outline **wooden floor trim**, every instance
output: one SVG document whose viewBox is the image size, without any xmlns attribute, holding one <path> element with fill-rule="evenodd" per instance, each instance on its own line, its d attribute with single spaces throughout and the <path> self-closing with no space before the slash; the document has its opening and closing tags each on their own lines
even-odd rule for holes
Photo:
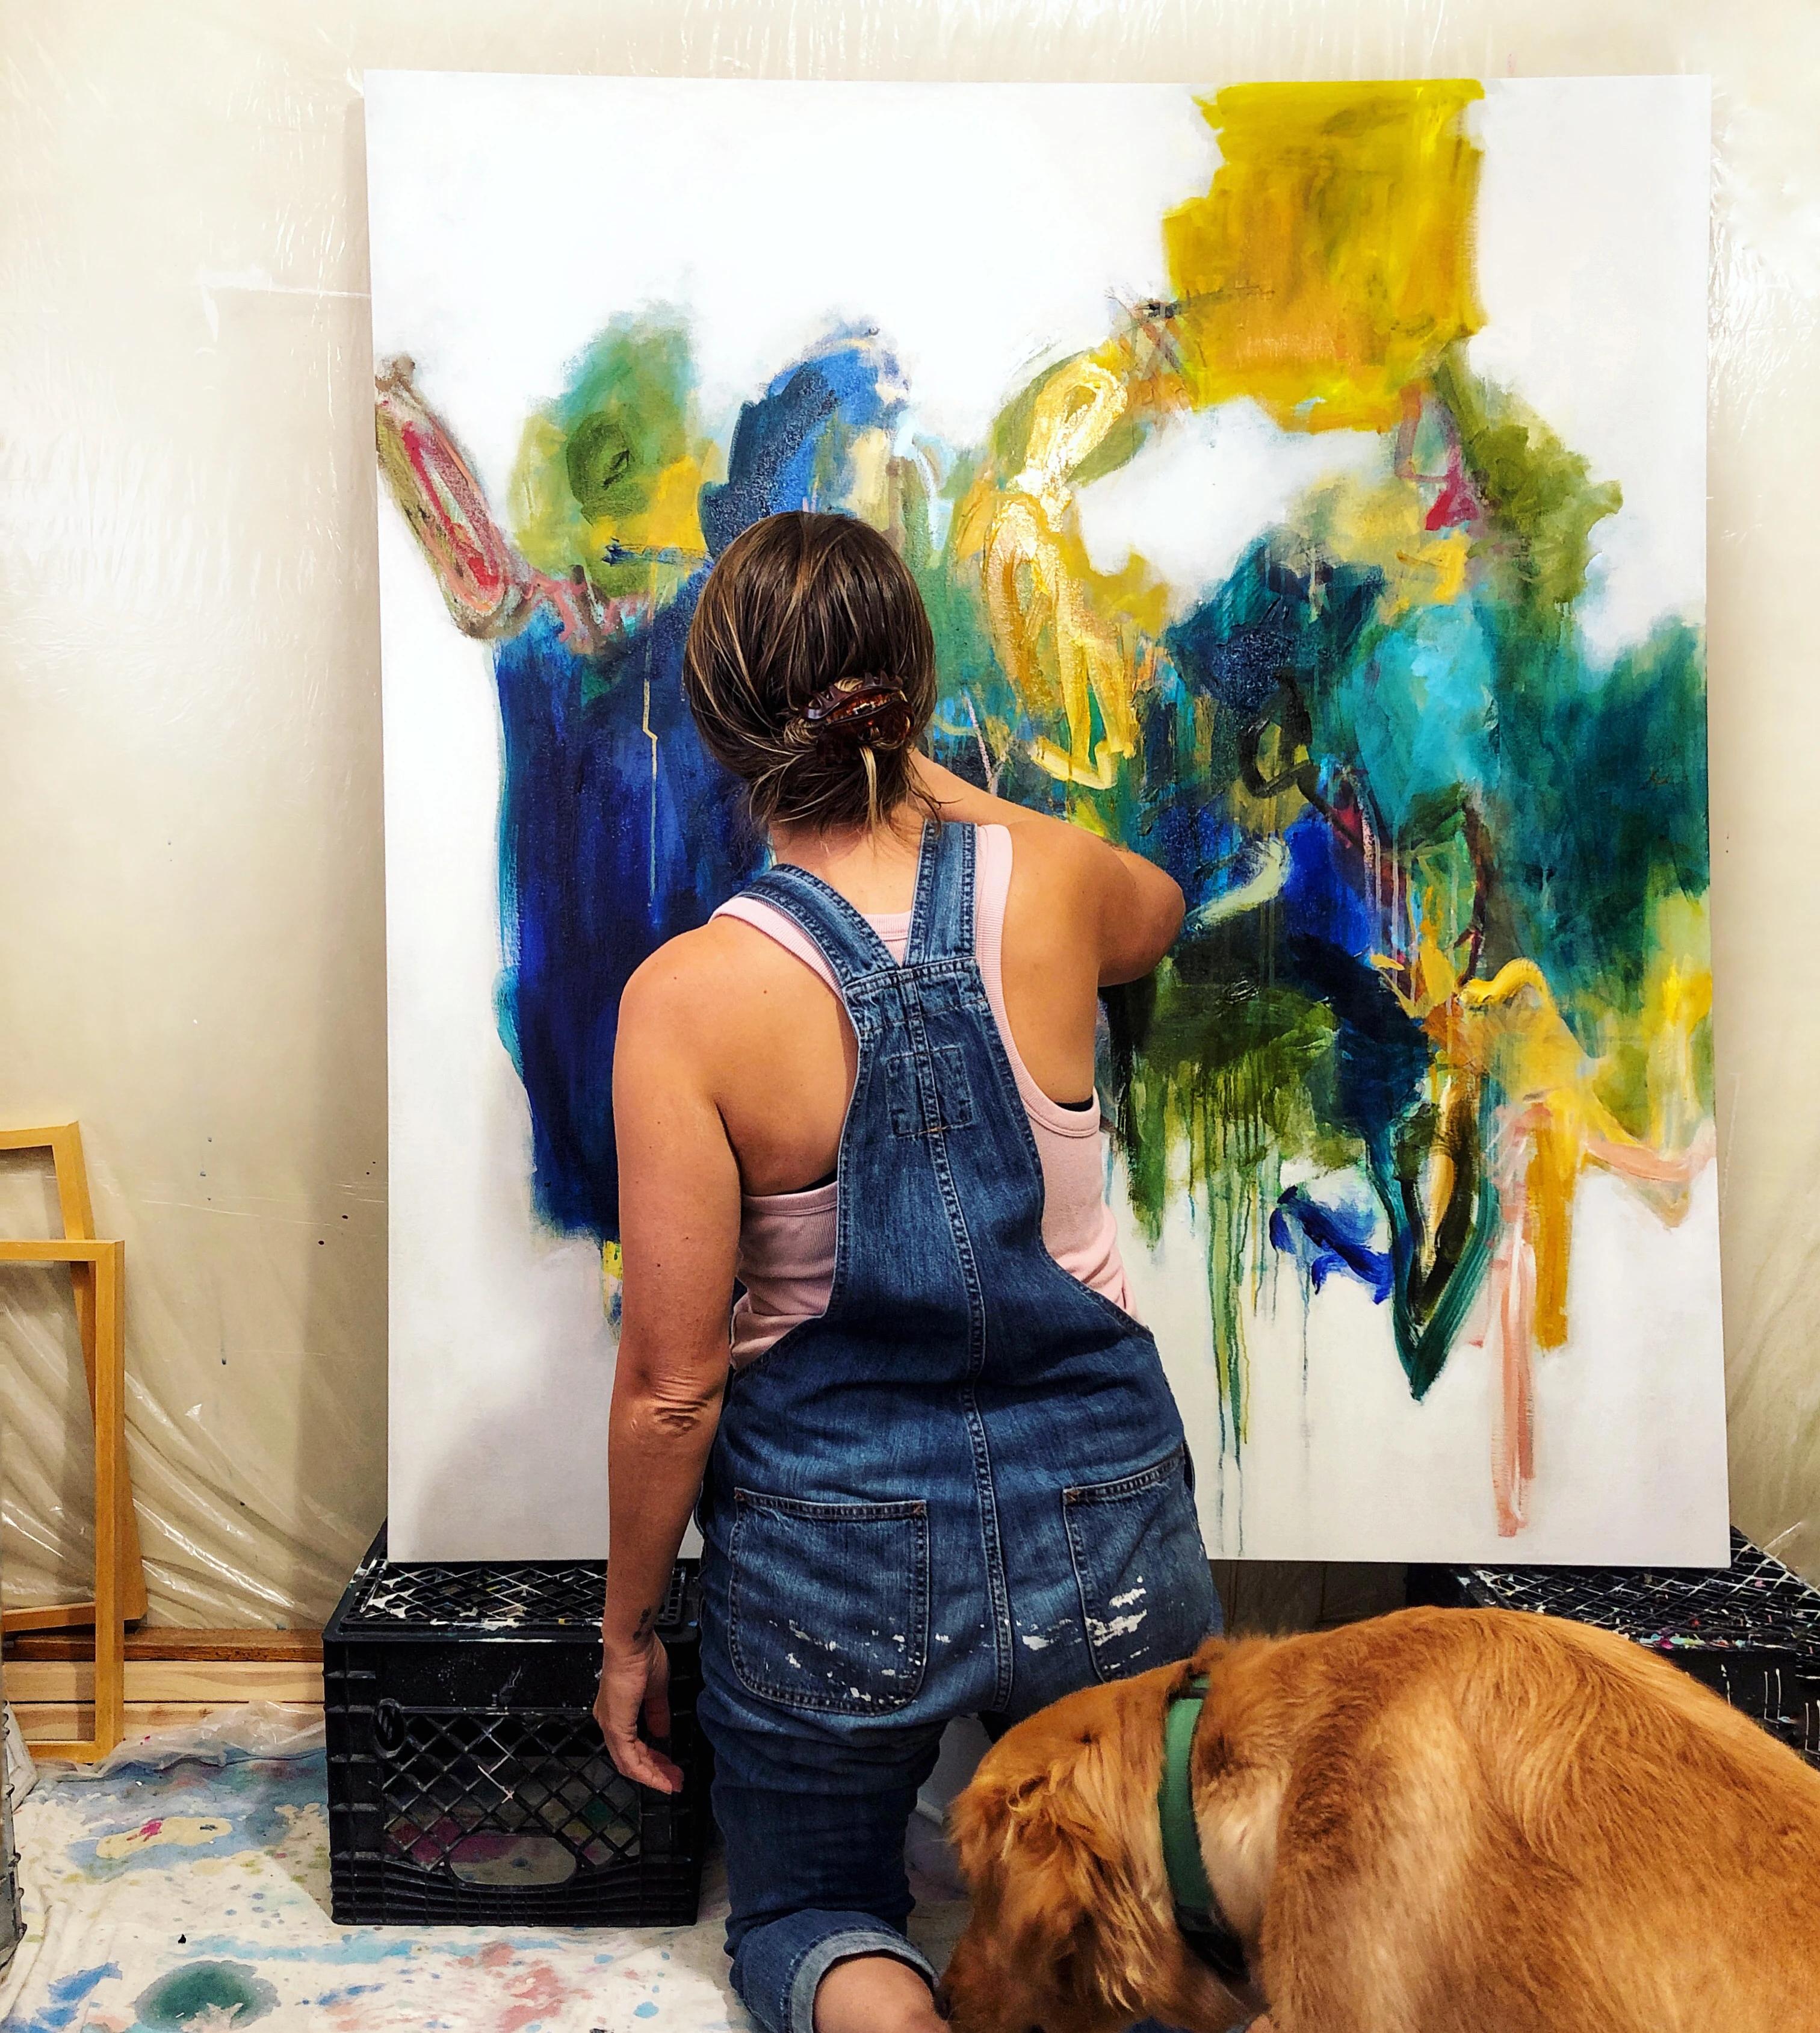
<svg viewBox="0 0 1820 2033">
<path fill-rule="evenodd" d="M 124 1642 L 126 1660 L 171 1661 L 320 1662 L 321 1633 L 316 1630 L 207 1629 L 155 1626 L 128 1631 Z M 7 1637 L 4 1653 L 6 1661 L 92 1660 L 92 1634 L 78 1631 L 21 1632 Z"/>
<path fill-rule="evenodd" d="M 320 1664 L 305 1660 L 136 1659 L 129 1656 L 125 1668 L 125 1698 L 128 1703 L 181 1703 L 263 1701 L 320 1704 L 323 1697 Z M 93 1699 L 93 1660 L 13 1659 L 5 1665 L 6 1698 L 14 1705 L 85 1703 Z"/>
</svg>

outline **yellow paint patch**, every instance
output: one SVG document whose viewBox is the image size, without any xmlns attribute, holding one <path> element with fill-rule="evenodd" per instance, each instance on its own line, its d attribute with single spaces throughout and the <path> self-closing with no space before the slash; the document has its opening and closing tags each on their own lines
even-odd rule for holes
<svg viewBox="0 0 1820 2033">
<path fill-rule="evenodd" d="M 1300 507 L 1296 519 L 1297 533 L 1320 557 L 1344 557 L 1350 563 L 1377 568 L 1384 578 L 1377 614 L 1388 625 L 1414 605 L 1448 605 L 1459 596 L 1465 586 L 1470 547 L 1467 534 L 1458 528 L 1430 533 L 1425 526 L 1426 505 L 1418 487 L 1406 479 L 1390 478 L 1370 487 L 1346 478 L 1328 482 L 1314 489 Z"/>
<path fill-rule="evenodd" d="M 1654 945 L 1645 981 L 1642 1021 L 1646 1057 L 1649 1142 L 1658 1150 L 1677 1150 L 1690 1144 L 1709 1116 L 1694 1057 L 1695 1033 L 1711 1013 L 1713 990 L 1706 901 L 1676 893 L 1658 900 L 1652 913 Z"/>
<path fill-rule="evenodd" d="M 232 1823 L 225 1818 L 207 1817 L 164 1817 L 149 1821 L 139 1828 L 103 1837 L 96 1844 L 96 1856 L 103 1861 L 117 1861 L 139 1851 L 166 1846 L 194 1848 L 208 1844 L 231 1833 Z"/>
<path fill-rule="evenodd" d="M 701 460 L 691 455 L 676 460 L 660 473 L 653 487 L 650 504 L 638 535 L 643 542 L 654 548 L 675 548 L 704 555 L 708 547 L 699 522 L 698 502 L 705 474 Z"/>
<path fill-rule="evenodd" d="M 1102 573 L 1092 564 L 1080 534 L 1073 475 L 1127 414 L 1129 390 L 1104 360 L 1081 355 L 1052 376 L 1035 402 L 1023 469 L 1001 483 L 983 475 L 962 506 L 955 548 L 958 558 L 978 557 L 988 622 L 995 649 L 1023 705 L 1039 725 L 1028 750 L 1037 765 L 1059 781 L 1092 792 L 1116 784 L 1121 762 L 1136 751 L 1135 689 L 1149 672 L 1145 636 L 1160 631 L 1165 620 L 1166 590 L 1134 554 L 1119 573 Z"/>
<path fill-rule="evenodd" d="M 1480 155 L 1463 131 L 1463 109 L 1483 93 L 1474 80 L 1446 80 L 1388 83 L 1243 85 L 1221 91 L 1202 110 L 1218 135 L 1223 161 L 1209 193 L 1166 215 L 1163 234 L 1173 286 L 1182 306 L 1174 322 L 1188 395 L 1198 406 L 1250 395 L 1284 428 L 1392 429 L 1403 412 L 1403 390 L 1431 373 L 1442 350 L 1484 323 L 1474 283 L 1472 231 Z"/>
<path fill-rule="evenodd" d="M 578 514 L 565 485 L 559 485 L 566 434 L 551 417 L 539 411 L 526 419 L 507 492 L 515 542 L 527 560 L 534 568 L 566 578 L 576 560 L 575 542 Z"/>
<path fill-rule="evenodd" d="M 697 559 L 706 556 L 706 543 L 700 527 L 697 505 L 704 473 L 701 461 L 688 456 L 663 469 L 653 480 L 648 504 L 641 511 L 596 516 L 584 522 L 584 556 L 598 560 L 615 544 L 631 552 L 679 551 Z M 656 575 L 662 571 L 674 575 L 678 567 L 652 567 L 654 588 L 661 583 Z"/>
</svg>

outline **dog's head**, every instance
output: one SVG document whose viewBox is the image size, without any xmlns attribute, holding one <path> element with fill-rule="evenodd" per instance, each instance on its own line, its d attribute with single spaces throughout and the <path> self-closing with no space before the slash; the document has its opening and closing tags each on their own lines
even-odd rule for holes
<svg viewBox="0 0 1820 2033">
<path fill-rule="evenodd" d="M 1162 1854 L 1157 1806 L 1167 1703 L 1189 1675 L 1186 1664 L 1075 1694 L 1014 1728 L 988 1753 L 951 1811 L 951 1826 L 974 1907 L 944 1982 L 958 2033 L 1106 2033 L 1149 2016 L 1205 2033 L 1241 2024 L 1254 2010 L 1235 1997 L 1191 1953 L 1176 1927 Z"/>
</svg>

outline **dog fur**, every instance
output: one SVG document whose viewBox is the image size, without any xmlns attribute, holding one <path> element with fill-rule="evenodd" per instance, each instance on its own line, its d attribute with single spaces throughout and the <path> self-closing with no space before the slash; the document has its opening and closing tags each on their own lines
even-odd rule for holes
<svg viewBox="0 0 1820 2033">
<path fill-rule="evenodd" d="M 1266 2009 L 1276 2033 L 1820 2033 L 1820 1773 L 1671 1665 L 1624 1640 L 1560 1620 L 1505 1612 L 1414 1609 L 1340 1630 L 1280 1640 L 1211 1641 L 1191 1660 L 1072 1695 L 1007 1732 L 953 1808 L 952 1828 L 975 1907 L 944 1979 L 955 2033 L 1101 2033 L 1149 2016 L 1193 2033 L 1224 2033 Z M 1198 1672 L 1210 1677 L 1189 1770 L 1209 1880 L 1245 1948 L 1255 1990 L 1235 1996 L 1190 1953 L 1173 1923 L 1157 1815 L 1166 1705 Z"/>
</svg>

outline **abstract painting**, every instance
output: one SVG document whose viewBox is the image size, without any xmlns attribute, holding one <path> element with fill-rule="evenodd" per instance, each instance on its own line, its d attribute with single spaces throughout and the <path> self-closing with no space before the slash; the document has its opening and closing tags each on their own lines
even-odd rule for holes
<svg viewBox="0 0 1820 2033">
<path fill-rule="evenodd" d="M 785 84 L 386 74 L 368 78 L 387 775 L 392 1088 L 392 1507 L 394 1551 L 428 1559 L 599 1553 L 618 1256 L 611 1078 L 617 1000 L 633 968 L 762 868 L 764 848 L 694 734 L 678 685 L 682 639 L 712 560 L 757 517 L 802 506 L 858 515 L 888 531 L 918 579 L 939 646 L 936 756 L 974 780 L 1152 856 L 1183 885 L 1187 922 L 1153 979 L 1105 996 L 1099 1076 L 1123 1247 L 1187 1421 L 1209 1547 L 1228 1556 L 1690 1562 L 1724 1558 L 1726 1517 L 1713 1109 L 1703 638 L 1706 90 L 1690 79 L 1048 88 Z"/>
</svg>

